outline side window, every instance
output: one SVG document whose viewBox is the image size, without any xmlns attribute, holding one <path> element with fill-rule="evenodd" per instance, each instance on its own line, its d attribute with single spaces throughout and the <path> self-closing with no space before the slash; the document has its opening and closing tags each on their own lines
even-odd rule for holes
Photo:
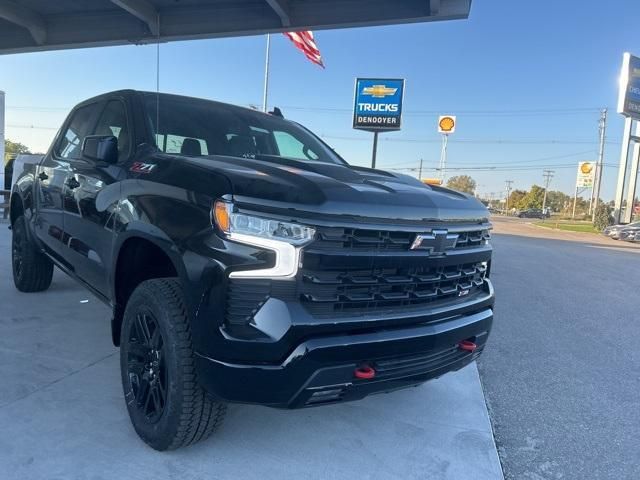
<svg viewBox="0 0 640 480">
<path fill-rule="evenodd" d="M 126 158 L 129 154 L 131 143 L 131 136 L 127 121 L 125 106 L 121 101 L 115 100 L 110 100 L 107 104 L 98 121 L 94 133 L 96 135 L 102 135 L 115 136 L 118 141 L 118 146 L 119 160 Z"/>
<path fill-rule="evenodd" d="M 73 115 L 56 150 L 56 154 L 60 157 L 67 159 L 79 159 L 81 155 L 82 144 L 90 126 L 89 123 L 91 121 L 96 105 L 88 105 L 77 109 Z"/>
<path fill-rule="evenodd" d="M 204 139 L 193 138 L 169 134 L 168 135 L 156 134 L 156 146 L 162 151 L 166 153 L 177 153 L 194 156 L 209 155 L 207 143 Z"/>
<path fill-rule="evenodd" d="M 300 141 L 288 133 L 280 131 L 274 131 L 273 134 L 279 151 L 281 156 L 306 160 L 316 160 L 320 157 L 314 152 L 308 148 Z"/>
</svg>

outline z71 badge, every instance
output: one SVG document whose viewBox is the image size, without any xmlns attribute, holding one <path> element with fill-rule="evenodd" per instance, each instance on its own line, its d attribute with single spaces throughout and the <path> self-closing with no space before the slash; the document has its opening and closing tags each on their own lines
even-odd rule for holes
<svg viewBox="0 0 640 480">
<path fill-rule="evenodd" d="M 130 170 L 131 172 L 148 174 L 152 172 L 156 166 L 156 164 L 145 163 L 139 162 L 134 162 L 131 167 Z"/>
</svg>

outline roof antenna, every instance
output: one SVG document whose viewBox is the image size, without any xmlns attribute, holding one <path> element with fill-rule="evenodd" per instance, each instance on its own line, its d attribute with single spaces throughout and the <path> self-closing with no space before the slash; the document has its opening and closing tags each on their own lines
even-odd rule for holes
<svg viewBox="0 0 640 480">
<path fill-rule="evenodd" d="M 272 111 L 267 113 L 269 113 L 271 115 L 284 119 L 284 116 L 282 112 L 279 107 L 274 107 Z"/>
</svg>

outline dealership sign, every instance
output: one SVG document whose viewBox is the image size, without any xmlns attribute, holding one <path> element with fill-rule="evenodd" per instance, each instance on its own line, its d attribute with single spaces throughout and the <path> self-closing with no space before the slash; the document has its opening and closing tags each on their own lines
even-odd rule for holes
<svg viewBox="0 0 640 480">
<path fill-rule="evenodd" d="M 404 92 L 404 79 L 380 79 L 356 78 L 353 123 L 353 128 L 371 131 L 378 131 L 399 130 L 401 126 L 402 103 Z"/>
<path fill-rule="evenodd" d="M 620 79 L 620 85 L 617 111 L 623 115 L 640 120 L 640 58 L 633 56 L 626 52 L 623 57 L 623 64 Z"/>
<path fill-rule="evenodd" d="M 595 162 L 580 162 L 578 167 L 577 182 L 577 188 L 591 188 L 593 187 L 595 172 Z"/>
</svg>

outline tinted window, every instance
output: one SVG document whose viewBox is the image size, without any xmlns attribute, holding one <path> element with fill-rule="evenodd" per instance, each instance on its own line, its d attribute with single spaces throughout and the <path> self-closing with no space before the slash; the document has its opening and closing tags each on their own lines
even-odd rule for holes
<svg viewBox="0 0 640 480">
<path fill-rule="evenodd" d="M 81 155 L 82 144 L 90 126 L 90 122 L 97 105 L 93 104 L 77 109 L 66 129 L 56 151 L 57 155 L 63 158 L 70 159 L 79 159 Z"/>
<path fill-rule="evenodd" d="M 154 131 L 158 148 L 163 151 L 180 153 L 191 156 L 206 155 L 223 155 L 250 158 L 258 158 L 262 156 L 288 157 L 310 161 L 344 164 L 343 160 L 315 136 L 297 124 L 277 117 L 241 108 L 209 101 L 164 95 L 160 96 L 158 116 L 156 112 L 157 99 L 155 94 L 145 94 L 145 102 L 148 118 Z M 159 117 L 159 126 L 156 125 Z"/>
<path fill-rule="evenodd" d="M 131 143 L 130 138 L 131 138 L 126 116 L 126 112 L 124 104 L 120 101 L 116 100 L 111 100 L 107 105 L 101 115 L 94 130 L 93 134 L 100 135 L 115 136 L 118 141 L 118 145 L 119 159 L 123 159 L 127 157 Z"/>
</svg>

